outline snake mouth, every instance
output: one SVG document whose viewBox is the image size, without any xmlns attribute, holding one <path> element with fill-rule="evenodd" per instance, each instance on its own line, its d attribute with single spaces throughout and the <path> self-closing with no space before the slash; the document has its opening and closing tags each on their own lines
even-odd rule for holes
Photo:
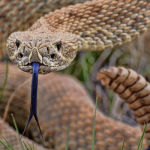
<svg viewBox="0 0 150 150">
<path fill-rule="evenodd" d="M 42 67 L 46 66 L 47 68 L 48 65 L 43 64 L 39 63 L 39 68 Z M 27 64 L 21 66 L 27 66 L 32 67 L 32 63 L 29 63 Z"/>
<path fill-rule="evenodd" d="M 54 71 L 58 71 L 63 69 L 67 67 L 70 63 L 63 61 L 62 60 L 61 65 L 58 61 L 52 62 L 52 61 L 48 64 L 45 62 L 38 62 L 39 64 L 39 72 L 37 73 L 42 74 L 47 74 Z M 32 64 L 36 61 L 28 62 L 23 61 L 18 63 L 17 64 L 18 68 L 25 72 L 31 73 L 31 75 L 33 71 L 33 67 Z"/>
<path fill-rule="evenodd" d="M 46 65 L 42 63 L 39 63 L 39 74 L 48 74 L 50 72 L 57 71 L 58 70 L 58 66 L 56 65 Z M 32 74 L 33 70 L 32 63 L 26 63 L 28 64 L 20 65 L 18 66 L 21 70 Z"/>
</svg>

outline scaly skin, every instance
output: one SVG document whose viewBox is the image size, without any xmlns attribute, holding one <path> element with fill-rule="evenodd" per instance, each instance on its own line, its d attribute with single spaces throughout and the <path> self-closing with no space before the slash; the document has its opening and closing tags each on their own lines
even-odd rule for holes
<svg viewBox="0 0 150 150">
<path fill-rule="evenodd" d="M 1 0 L 0 3 L 0 59 L 3 57 L 6 52 L 6 41 L 8 37 L 12 32 L 19 31 L 23 31 L 29 29 L 34 22 L 35 24 L 35 21 L 45 14 L 49 13 L 49 12 L 62 7 L 77 3 L 81 3 L 85 1 L 86 0 L 71 0 L 73 1 L 67 0 L 60 0 L 62 1 L 54 0 L 44 0 L 40 1 L 30 0 L 22 0 L 24 1 L 16 0 Z"/>
<path fill-rule="evenodd" d="M 135 1 L 127 0 L 100 0 L 98 1 L 94 0 L 90 2 L 85 2 L 82 4 L 78 4 L 57 10 L 51 12 L 35 22 L 35 23 L 28 31 L 22 32 L 18 32 L 12 33 L 9 37 L 7 41 L 7 52 L 10 58 L 21 70 L 32 73 L 32 69 L 31 62 L 39 62 L 41 65 L 39 69 L 39 73 L 44 74 L 57 70 L 61 70 L 65 68 L 72 62 L 75 57 L 78 50 L 102 50 L 113 47 L 118 46 L 131 41 L 139 36 L 139 34 L 145 32 L 150 26 L 150 0 L 133 0 Z"/>
<path fill-rule="evenodd" d="M 150 104 L 149 97 L 150 99 L 150 83 L 145 80 L 145 78 L 138 74 L 134 71 L 130 69 L 128 69 L 121 67 L 111 67 L 107 69 L 102 69 L 99 73 L 97 77 L 100 82 L 101 80 L 102 85 L 106 86 L 111 90 L 118 94 L 125 102 L 129 104 L 129 108 L 134 111 L 133 112 L 136 118 L 138 123 L 142 125 L 142 129 L 143 129 L 145 124 L 148 123 L 145 131 L 145 135 L 148 140 L 150 146 L 150 116 L 150 112 L 149 108 Z"/>
<path fill-rule="evenodd" d="M 149 0 L 141 1 L 143 0 L 137 0 L 133 1 L 129 0 L 109 1 L 110 0 L 102 1 L 94 1 L 67 7 L 44 16 L 39 20 L 27 31 L 13 33 L 8 40 L 8 53 L 12 61 L 16 63 L 21 70 L 32 73 L 32 68 L 29 64 L 35 61 L 41 63 L 41 67 L 39 73 L 44 74 L 57 70 L 60 70 L 68 66 L 75 57 L 77 50 L 101 50 L 121 45 L 124 43 L 129 42 L 139 36 L 140 33 L 145 32 L 150 25 L 150 15 L 149 11 L 150 7 Z M 64 149 L 64 144 L 63 140 L 66 133 L 66 122 L 68 123 L 67 117 L 63 117 L 63 113 L 71 115 L 70 111 L 72 111 L 72 105 L 78 108 L 80 112 L 74 113 L 84 122 L 88 117 L 88 121 L 84 123 L 87 128 L 86 134 L 90 131 L 90 135 L 85 135 L 82 131 L 83 127 L 81 122 L 81 128 L 78 128 L 76 132 L 79 132 L 79 137 L 73 135 L 73 139 L 70 143 L 71 148 L 75 146 L 74 150 L 79 147 L 83 149 L 91 149 L 91 126 L 93 122 L 91 118 L 91 114 L 94 110 L 93 103 L 85 104 L 89 102 L 83 100 L 90 100 L 85 94 L 78 103 L 79 96 L 82 90 L 78 86 L 72 90 L 68 90 L 69 84 L 65 79 L 64 86 L 60 87 L 64 90 L 66 89 L 68 95 L 74 93 L 76 96 L 68 96 L 65 101 L 62 96 L 60 93 L 61 101 L 56 99 L 56 103 L 58 100 L 58 106 L 52 107 L 51 110 L 56 109 L 60 114 L 64 126 L 57 131 L 60 122 L 56 118 L 56 124 L 52 122 L 47 124 L 45 116 L 46 116 L 49 108 L 45 111 L 41 108 L 44 115 L 40 119 L 43 124 L 43 128 L 44 132 L 47 136 L 48 140 L 53 141 L 52 143 L 48 142 L 48 146 L 50 147 L 54 145 L 56 149 L 59 148 Z M 124 125 L 120 125 L 100 114 L 97 120 L 101 120 L 101 127 L 107 129 L 107 133 L 98 134 L 101 129 L 97 126 L 97 133 L 96 137 L 101 137 L 96 140 L 96 148 L 100 147 L 104 149 L 120 149 L 122 144 L 123 138 L 120 138 L 120 134 L 127 139 L 126 149 L 136 149 L 140 131 Z M 107 138 L 116 133 L 116 129 L 112 128 L 112 130 L 108 129 L 112 125 L 119 127 L 118 136 L 114 137 L 115 140 L 111 141 Z M 69 101 L 69 105 L 68 109 L 69 113 L 64 110 L 68 105 L 63 106 L 66 101 Z M 84 104 L 81 106 L 85 106 L 88 108 L 83 111 L 79 102 Z M 56 117 L 54 112 L 50 117 L 52 121 Z M 73 124 L 76 124 L 77 119 L 69 121 Z M 48 82 L 45 89 L 53 83 L 54 82 Z M 19 83 L 18 80 L 19 75 L 16 75 L 17 79 L 14 84 Z M 57 137 L 61 129 L 61 139 Z M 57 109 L 62 107 L 62 114 Z M 73 125 L 73 132 L 77 128 Z M 72 102 L 71 100 L 75 97 L 78 97 Z M 130 136 L 127 130 L 130 130 L 131 135 Z M 51 78 L 56 82 L 55 77 Z M 57 83 L 61 86 L 61 81 Z M 73 90 L 77 90 L 77 95 Z M 77 139 L 77 144 L 73 142 Z M 42 107 L 44 103 L 39 105 Z M 103 139 L 100 143 L 99 139 Z M 56 91 L 57 94 L 61 91 Z M 53 140 L 50 138 L 54 136 Z M 49 101 L 50 105 L 51 107 L 51 102 Z M 111 125 L 108 127 L 108 123 Z M 42 91 L 42 93 L 46 91 Z M 33 135 L 34 139 L 35 135 Z"/>
<path fill-rule="evenodd" d="M 69 126 L 70 129 L 69 134 L 69 150 L 76 150 L 78 149 L 83 150 L 91 150 L 92 133 L 94 113 L 95 108 L 93 103 L 84 88 L 74 79 L 68 76 L 56 74 L 51 73 L 51 74 L 44 76 L 39 76 L 38 106 L 37 107 L 39 120 L 45 141 L 45 144 L 48 148 L 64 150 L 65 148 L 67 128 Z M 122 123 L 118 121 L 115 121 L 110 118 L 105 116 L 99 111 L 97 111 L 95 131 L 95 150 L 117 150 L 121 149 L 124 138 L 126 139 L 124 150 L 137 150 L 138 143 L 142 133 L 140 129 L 129 126 Z M 22 90 L 18 90 L 10 106 L 9 113 L 13 113 L 16 119 L 18 125 L 20 129 L 24 129 L 25 119 L 27 120 L 29 114 L 30 96 L 30 87 L 31 82 L 30 81 L 20 89 Z M 22 72 L 14 66 L 12 64 L 10 67 L 10 71 L 4 97 L 0 106 L 0 114 L 4 113 L 5 106 L 7 101 L 10 96 L 19 85 L 28 79 L 30 75 Z M 39 137 L 39 131 L 36 125 L 36 122 L 32 120 L 30 125 L 28 129 L 33 139 L 39 143 L 41 143 Z M 0 88 L 3 84 L 3 80 L 5 76 L 4 71 L 5 65 L 0 65 L 1 70 L 0 71 Z M 7 120 L 11 125 L 12 123 L 10 118 L 11 116 L 9 114 Z M 145 140 L 143 149 L 146 149 L 147 145 Z"/>
</svg>

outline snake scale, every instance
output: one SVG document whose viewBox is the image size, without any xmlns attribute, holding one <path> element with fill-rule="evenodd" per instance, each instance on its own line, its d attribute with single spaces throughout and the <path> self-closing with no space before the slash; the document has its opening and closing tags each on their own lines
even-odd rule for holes
<svg viewBox="0 0 150 150">
<path fill-rule="evenodd" d="M 0 22 L 2 25 L 0 32 L 1 36 L 1 56 L 4 55 L 5 48 L 4 43 L 6 43 L 5 39 L 10 35 L 7 41 L 7 52 L 11 60 L 22 70 L 26 72 L 32 73 L 32 63 L 36 62 L 40 63 L 39 74 L 45 74 L 66 68 L 72 62 L 76 55 L 77 51 L 86 50 L 102 50 L 122 45 L 135 39 L 142 33 L 146 31 L 150 26 L 150 0 L 95 0 L 73 5 L 56 10 L 45 15 L 34 23 L 32 27 L 27 31 L 10 33 L 19 29 L 18 26 L 22 29 L 26 29 L 25 24 L 27 19 L 27 26 L 29 26 L 38 18 L 49 11 L 58 8 L 58 1 L 45 1 L 41 2 L 29 1 L 20 2 L 16 0 L 10 3 L 11 6 L 7 5 L 7 1 L 2 1 L 0 4 L 2 11 L 0 15 Z M 38 103 L 38 115 L 45 141 L 45 145 L 49 148 L 54 149 L 65 149 L 66 134 L 68 124 L 70 128 L 69 139 L 69 149 L 74 150 L 91 149 L 92 132 L 94 109 L 94 105 L 82 86 L 73 78 L 63 75 L 51 74 L 40 76 L 39 80 Z M 95 149 L 113 150 L 120 149 L 124 138 L 127 140 L 123 149 L 131 150 L 136 149 L 142 132 L 140 130 L 110 119 L 101 113 L 97 112 L 96 122 Z M 9 112 L 14 114 L 18 125 L 20 129 L 24 129 L 24 123 L 23 119 L 27 119 L 29 111 L 30 88 L 30 81 L 18 91 L 18 93 L 13 99 Z M 1 114 L 3 114 L 6 103 L 8 99 L 22 82 L 28 79 L 31 76 L 22 72 L 12 65 L 10 69 L 8 81 L 2 103 L 0 107 Z M 143 103 L 143 105 L 138 104 L 136 109 L 132 104 L 131 109 L 136 110 L 144 105 L 144 109 L 135 112 L 135 117 L 140 118 L 141 115 L 147 119 L 138 119 L 140 124 L 144 125 L 144 123 L 149 122 L 148 112 L 147 108 L 148 102 Z M 37 143 L 41 143 L 39 133 L 33 120 L 29 126 L 28 133 Z M 8 132 L 16 137 L 16 133 L 6 124 L 2 133 L 5 136 L 9 137 Z M 4 65 L 1 64 L 0 77 L 1 75 L 0 87 L 2 87 L 4 78 Z M 18 141 L 10 139 L 10 140 L 16 148 L 20 149 Z M 41 12 L 33 19 L 34 14 L 39 8 L 43 8 Z M 31 11 L 31 15 L 28 14 L 29 10 L 25 9 L 25 5 L 31 10 L 36 6 L 36 10 Z M 116 75 L 124 79 L 121 83 L 127 79 L 120 72 Z M 16 15 L 21 16 L 25 13 L 25 19 L 20 19 L 20 23 Z M 62 1 L 63 6 L 69 5 L 72 2 Z M 144 140 L 144 148 L 148 147 L 149 141 Z M 147 128 L 146 138 L 149 139 L 149 128 Z M 135 91 L 130 90 L 130 95 L 134 92 L 140 92 L 142 89 Z M 9 10 L 13 6 L 19 6 L 14 10 Z M 7 121 L 12 124 L 11 120 L 8 115 Z M 42 149 L 46 149 L 36 144 L 34 145 Z M 143 88 L 148 84 L 143 78 L 145 85 Z M 49 10 L 46 8 L 52 4 Z M 135 72 L 137 78 L 141 78 Z M 44 11 L 44 4 L 47 4 Z M 8 21 L 10 18 L 14 22 Z M 80 1 L 74 1 L 73 4 Z M 138 82 L 136 77 L 135 82 Z M 124 86 L 124 89 L 129 88 Z M 116 79 L 114 76 L 112 79 Z"/>
</svg>

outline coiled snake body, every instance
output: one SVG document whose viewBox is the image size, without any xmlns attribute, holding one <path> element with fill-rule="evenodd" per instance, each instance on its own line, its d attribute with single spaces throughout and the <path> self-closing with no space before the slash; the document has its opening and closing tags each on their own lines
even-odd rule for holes
<svg viewBox="0 0 150 150">
<path fill-rule="evenodd" d="M 21 70 L 32 73 L 32 68 L 31 64 L 35 61 L 40 63 L 39 73 L 44 74 L 54 71 L 66 68 L 73 60 L 78 50 L 102 50 L 116 46 L 118 46 L 131 41 L 147 30 L 150 25 L 150 0 L 112 0 L 92 0 L 94 1 L 73 5 L 51 12 L 35 22 L 35 23 L 28 31 L 20 32 L 15 32 L 10 35 L 7 41 L 7 52 L 10 58 Z M 47 147 L 58 149 L 65 149 L 66 132 L 68 124 L 70 128 L 69 137 L 69 149 L 75 150 L 76 149 L 91 149 L 92 128 L 93 122 L 94 106 L 81 85 L 69 77 L 51 74 L 45 76 L 41 76 L 39 81 L 38 106 L 39 119 Z M 98 112 L 96 120 L 95 149 L 120 149 L 124 138 L 126 138 L 125 149 L 136 149 L 140 138 L 141 132 L 140 130 L 112 120 L 109 118 Z M 18 118 L 17 124 L 23 129 L 22 120 L 22 115 L 25 119 L 27 117 L 24 111 L 28 112 L 28 101 L 30 93 L 28 83 L 18 91 L 18 92 L 11 105 L 19 105 L 14 108 L 11 106 L 9 111 L 14 113 L 19 112 L 14 116 Z M 9 78 L 4 97 L 2 102 L 5 104 L 7 99 L 12 93 L 29 75 L 23 73 L 11 66 L 10 69 Z M 40 141 L 37 135 L 38 132 L 34 125 L 33 121 L 29 129 L 34 140 L 38 142 Z M 4 78 L 4 71 L 1 69 L 1 78 Z M 150 120 L 146 120 L 146 122 L 142 121 L 140 122 L 142 125 Z M 145 140 L 144 147 L 148 146 Z M 2 134 L 6 134 L 5 129 Z M 147 132 L 147 137 L 149 140 L 149 135 Z M 16 143 L 16 147 L 20 147 Z M 1 110 L 3 111 L 4 104 Z M 4 1 L 2 4 L 6 5 Z M 1 68 L 5 67 L 1 65 Z"/>
</svg>

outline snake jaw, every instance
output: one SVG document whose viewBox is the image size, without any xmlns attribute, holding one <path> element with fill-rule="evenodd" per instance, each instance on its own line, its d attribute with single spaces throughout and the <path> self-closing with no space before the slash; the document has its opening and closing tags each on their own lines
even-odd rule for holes
<svg viewBox="0 0 150 150">
<path fill-rule="evenodd" d="M 40 63 L 39 70 L 39 74 L 47 74 L 47 73 L 59 70 L 61 70 L 67 67 L 71 62 L 69 64 L 67 61 L 67 63 L 64 61 L 63 60 L 61 65 L 58 64 L 60 63 L 55 62 L 51 62 L 48 64 L 43 61 L 44 62 Z M 18 68 L 26 72 L 31 73 L 33 72 L 32 63 L 33 62 L 29 63 L 29 62 L 25 64 L 24 64 L 21 62 L 20 61 L 18 65 L 17 63 Z M 42 59 L 45 60 L 45 59 L 46 58 Z"/>
</svg>

